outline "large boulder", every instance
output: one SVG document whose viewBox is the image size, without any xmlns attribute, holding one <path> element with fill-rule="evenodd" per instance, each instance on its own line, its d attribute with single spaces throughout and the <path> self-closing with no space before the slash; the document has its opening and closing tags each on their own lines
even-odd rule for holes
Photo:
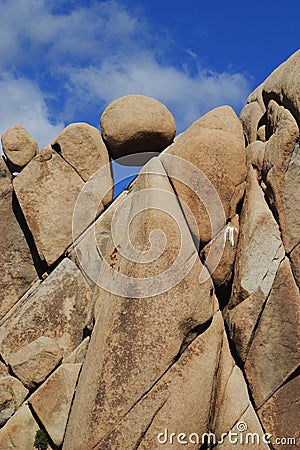
<svg viewBox="0 0 300 450">
<path fill-rule="evenodd" d="M 237 206 L 244 193 L 246 174 L 246 167 L 245 150 L 242 126 L 235 113 L 229 106 L 222 106 L 211 111 L 197 121 L 187 130 L 176 138 L 174 143 L 159 156 L 162 163 L 168 175 L 171 179 L 175 192 L 178 197 L 184 211 L 196 244 L 199 245 L 199 240 L 206 244 L 225 226 L 227 219 L 233 218 L 236 213 Z M 194 224 L 191 220 L 191 215 L 194 216 Z"/>
<path fill-rule="evenodd" d="M 108 281 L 104 288 L 96 289 L 95 295 L 100 301 L 100 307 L 90 344 L 80 377 L 66 432 L 64 448 L 71 449 L 92 448 L 100 442 L 160 378 L 197 334 L 197 330 L 209 322 L 217 308 L 212 282 L 208 277 L 199 284 L 199 278 L 204 269 L 201 263 L 179 205 L 158 158 L 153 158 L 143 170 L 129 194 L 119 205 L 119 223 L 123 225 L 112 248 L 109 242 L 103 257 L 107 260 L 99 279 L 100 285 Z M 82 404 L 86 412 L 82 415 Z M 82 425 L 78 429 L 78 419 Z M 151 244 L 149 248 L 149 235 Z"/>
<path fill-rule="evenodd" d="M 4 316 L 35 282 L 39 277 L 36 267 L 37 259 L 33 257 L 34 251 L 29 236 L 30 233 L 26 233 L 26 225 L 21 213 L 13 191 L 12 185 L 9 185 L 6 190 L 0 193 L 0 265 L 1 269 L 0 284 L 0 321 Z"/>
<path fill-rule="evenodd" d="M 37 390 L 29 399 L 29 403 L 54 443 L 58 448 L 62 444 L 70 409 L 79 373 L 81 368 L 81 364 L 63 364 L 57 369 L 51 375 Z"/>
<path fill-rule="evenodd" d="M 100 122 L 103 138 L 107 145 L 111 156 L 115 159 L 121 158 L 127 155 L 139 153 L 156 153 L 161 151 L 171 144 L 174 138 L 176 131 L 176 126 L 174 118 L 168 109 L 160 102 L 152 98 L 140 95 L 130 95 L 121 98 L 114 101 L 106 108 L 101 117 Z M 141 160 L 134 164 L 136 158 L 129 159 L 131 165 L 141 165 Z"/>
<path fill-rule="evenodd" d="M 54 340 L 48 337 L 43 336 L 23 347 L 16 352 L 10 355 L 8 362 L 13 372 L 27 388 L 32 389 L 43 382 L 50 373 L 52 372 L 62 359 L 63 351 Z"/>
<path fill-rule="evenodd" d="M 38 152 L 38 144 L 35 140 L 22 125 L 16 124 L 9 129 L 2 135 L 1 139 L 3 152 L 4 152 L 8 160 L 9 167 L 12 172 L 18 172 L 22 170 L 35 156 Z"/>
<path fill-rule="evenodd" d="M 103 200 L 104 205 L 111 202 L 113 192 L 112 188 L 113 182 L 111 170 L 111 166 L 108 153 L 99 130 L 92 126 L 86 123 L 74 123 L 67 126 L 51 143 L 52 148 L 58 152 L 76 171 L 85 182 L 96 172 L 101 169 L 101 181 L 106 187 L 106 195 Z"/>
<path fill-rule="evenodd" d="M 79 193 L 85 184 L 82 179 L 71 166 L 64 161 L 52 148 L 48 146 L 40 152 L 38 156 L 15 178 L 13 183 L 16 194 L 29 228 L 33 237 L 41 258 L 46 260 L 49 265 L 53 264 L 64 252 L 68 246 L 72 243 L 72 223 L 73 213 Z"/>
<path fill-rule="evenodd" d="M 42 336 L 53 338 L 64 350 L 65 358 L 81 343 L 86 325 L 89 320 L 90 314 L 92 293 L 81 272 L 73 262 L 65 258 L 40 286 L 20 301 L 3 322 L 0 328 L 0 353 L 7 362 L 11 354 Z"/>
</svg>

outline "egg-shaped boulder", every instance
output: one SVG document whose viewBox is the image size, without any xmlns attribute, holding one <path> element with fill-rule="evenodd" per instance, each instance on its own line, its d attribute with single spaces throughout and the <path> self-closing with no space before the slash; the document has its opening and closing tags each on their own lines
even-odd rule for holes
<svg viewBox="0 0 300 450">
<path fill-rule="evenodd" d="M 114 101 L 106 108 L 101 117 L 100 122 L 103 138 L 113 159 L 117 159 L 122 158 L 118 162 L 123 164 L 138 165 L 145 162 L 152 156 L 162 151 L 172 143 L 176 132 L 176 124 L 173 116 L 166 106 L 157 100 L 143 95 L 128 95 Z"/>
</svg>

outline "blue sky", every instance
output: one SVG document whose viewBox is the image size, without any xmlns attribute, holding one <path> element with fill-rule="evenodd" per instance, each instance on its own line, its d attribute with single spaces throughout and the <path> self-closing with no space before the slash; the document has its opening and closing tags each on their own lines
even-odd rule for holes
<svg viewBox="0 0 300 450">
<path fill-rule="evenodd" d="M 299 47 L 299 5 L 297 1 L 287 0 L 283 3 L 277 1 L 226 2 L 217 0 L 202 2 L 198 0 L 173 1 L 169 0 L 80 1 L 30 0 L 0 0 L 0 134 L 16 122 L 22 123 L 38 141 L 41 148 L 50 142 L 68 123 L 84 121 L 99 128 L 99 118 L 106 105 L 116 98 L 133 93 L 138 93 L 154 97 L 166 104 L 175 117 L 178 131 L 182 131 L 203 114 L 214 107 L 223 104 L 230 104 L 238 114 L 249 93 L 266 78 L 268 74 Z"/>
</svg>

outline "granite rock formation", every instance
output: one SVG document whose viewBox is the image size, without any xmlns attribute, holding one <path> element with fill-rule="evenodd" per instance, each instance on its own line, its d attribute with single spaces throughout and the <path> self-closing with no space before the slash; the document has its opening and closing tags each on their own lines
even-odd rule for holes
<svg viewBox="0 0 300 450">
<path fill-rule="evenodd" d="M 286 448 L 300 448 L 299 422 L 300 344 L 300 221 L 299 206 L 300 190 L 299 91 L 300 55 L 298 51 L 278 68 L 250 96 L 239 118 L 229 106 L 223 106 L 210 111 L 174 140 L 175 121 L 165 106 L 155 100 L 140 96 L 129 96 L 111 103 L 101 117 L 102 134 L 88 123 L 71 124 L 41 152 L 27 157 L 28 132 L 15 153 L 25 158 L 17 163 L 4 147 L 6 157 L 0 159 L 0 266 L 0 449 L 34 450 L 36 431 L 43 430 L 51 450 L 99 450 L 212 449 L 224 450 L 238 448 L 282 450 Z M 112 201 L 113 184 L 110 159 L 143 152 L 146 164 L 128 188 Z"/>
</svg>

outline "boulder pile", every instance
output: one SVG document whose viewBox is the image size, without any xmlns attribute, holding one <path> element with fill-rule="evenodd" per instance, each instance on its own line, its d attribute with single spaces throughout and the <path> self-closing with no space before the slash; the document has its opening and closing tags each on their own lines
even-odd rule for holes
<svg viewBox="0 0 300 450">
<path fill-rule="evenodd" d="M 300 294 L 300 142 L 299 138 L 300 72 L 300 54 L 299 50 L 277 69 L 250 95 L 239 119 L 229 105 L 216 108 L 199 119 L 175 139 L 175 120 L 165 106 L 151 98 L 135 95 L 124 97 L 108 106 L 100 119 L 102 132 L 84 122 L 68 125 L 53 142 L 38 153 L 36 143 L 22 126 L 16 125 L 2 135 L 4 157 L 0 157 L 0 449 L 34 450 L 37 437 L 42 435 L 51 450 L 123 450 L 172 448 L 229 450 L 233 448 L 269 449 L 300 448 Z M 111 160 L 138 154 L 142 154 L 145 165 L 131 185 L 114 200 Z M 140 163 L 142 159 L 124 161 Z"/>
</svg>

